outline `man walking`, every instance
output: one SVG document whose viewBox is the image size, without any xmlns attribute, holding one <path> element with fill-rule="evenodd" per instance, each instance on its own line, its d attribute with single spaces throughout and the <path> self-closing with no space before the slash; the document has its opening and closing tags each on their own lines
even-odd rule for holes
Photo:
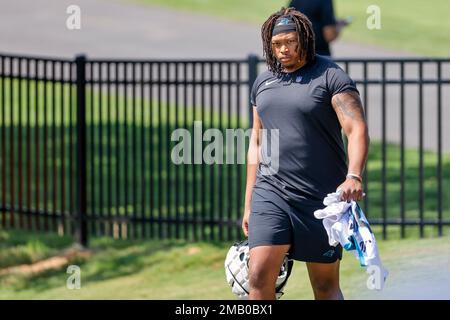
<svg viewBox="0 0 450 320">
<path fill-rule="evenodd" d="M 368 131 L 360 98 L 355 84 L 343 70 L 329 59 L 315 54 L 313 28 L 306 16 L 292 8 L 283 8 L 268 18 L 261 28 L 264 54 L 269 70 L 259 75 L 254 84 L 251 93 L 254 121 L 247 158 L 248 163 L 245 207 L 242 228 L 249 241 L 250 253 L 249 265 L 250 287 L 249 299 L 275 299 L 275 283 L 286 252 L 292 259 L 306 262 L 311 285 L 316 299 L 343 299 L 339 284 L 339 262 L 342 256 L 342 248 L 329 246 L 327 234 L 321 222 L 313 216 L 314 211 L 323 207 L 323 198 L 329 193 L 341 188 L 343 200 L 361 200 L 363 194 L 361 177 L 367 157 L 369 141 Z M 271 131 L 278 130 L 277 155 L 271 154 L 271 158 L 278 155 L 279 161 L 276 168 L 267 156 L 269 146 L 261 138 L 262 128 Z M 343 129 L 348 139 L 348 166 L 340 129 Z"/>
</svg>

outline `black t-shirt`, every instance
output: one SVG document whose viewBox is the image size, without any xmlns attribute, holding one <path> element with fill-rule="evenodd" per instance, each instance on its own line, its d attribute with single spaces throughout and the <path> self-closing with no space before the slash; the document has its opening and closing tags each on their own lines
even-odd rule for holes
<svg viewBox="0 0 450 320">
<path fill-rule="evenodd" d="M 340 124 L 331 103 L 332 95 L 349 90 L 358 92 L 354 82 L 337 64 L 322 56 L 317 56 L 314 61 L 291 73 L 276 75 L 269 71 L 265 71 L 259 75 L 253 85 L 251 92 L 251 102 L 255 107 L 267 135 L 263 135 L 260 153 L 260 162 L 258 167 L 256 184 L 269 185 L 288 199 L 303 201 L 305 200 L 320 201 L 329 193 L 334 192 L 339 185 L 344 182 L 347 171 L 346 158 Z"/>
<path fill-rule="evenodd" d="M 328 44 L 324 38 L 322 29 L 324 26 L 336 24 L 334 13 L 332 0 L 292 0 L 289 6 L 295 8 L 299 11 L 306 15 L 312 23 L 315 35 L 315 39 L 316 53 L 320 55 L 330 55 L 330 49 Z"/>
</svg>

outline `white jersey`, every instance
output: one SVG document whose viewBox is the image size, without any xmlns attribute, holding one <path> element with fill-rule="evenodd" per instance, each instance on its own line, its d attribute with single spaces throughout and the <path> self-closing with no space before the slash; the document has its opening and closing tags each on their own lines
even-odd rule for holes
<svg viewBox="0 0 450 320">
<path fill-rule="evenodd" d="M 326 208 L 314 211 L 314 216 L 319 219 L 323 219 L 323 224 L 329 238 L 329 244 L 333 246 L 341 244 L 344 249 L 353 253 L 362 267 L 376 266 L 380 272 L 381 277 L 380 286 L 375 289 L 382 289 L 385 281 L 388 275 L 388 271 L 382 264 L 379 255 L 375 237 L 371 229 L 368 221 L 359 205 L 354 201 L 348 202 L 340 200 L 341 192 L 336 192 L 328 195 L 323 202 Z"/>
</svg>

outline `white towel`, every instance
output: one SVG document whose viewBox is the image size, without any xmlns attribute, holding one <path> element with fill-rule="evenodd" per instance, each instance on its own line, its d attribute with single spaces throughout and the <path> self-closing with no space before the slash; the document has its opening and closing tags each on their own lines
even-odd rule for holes
<svg viewBox="0 0 450 320">
<path fill-rule="evenodd" d="M 315 217 L 322 220 L 325 229 L 328 235 L 330 246 L 336 246 L 340 243 L 344 249 L 353 253 L 355 257 L 359 260 L 361 266 L 366 268 L 370 266 L 373 266 L 379 269 L 369 268 L 374 271 L 383 278 L 371 287 L 380 291 L 383 287 L 389 272 L 382 264 L 379 255 L 375 237 L 371 229 L 368 221 L 358 204 L 354 201 L 349 202 L 341 201 L 341 189 L 336 192 L 328 194 L 323 201 L 325 208 L 317 210 L 313 213 Z"/>
</svg>

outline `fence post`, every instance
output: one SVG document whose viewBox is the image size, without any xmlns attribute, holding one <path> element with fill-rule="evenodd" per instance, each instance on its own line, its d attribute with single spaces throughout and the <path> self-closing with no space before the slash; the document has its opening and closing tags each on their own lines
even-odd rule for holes
<svg viewBox="0 0 450 320">
<path fill-rule="evenodd" d="M 76 130 L 77 142 L 76 146 L 77 150 L 77 201 L 78 205 L 77 218 L 75 232 L 76 241 L 83 246 L 86 247 L 88 242 L 86 214 L 87 210 L 87 186 L 86 141 L 86 106 L 85 91 L 86 79 L 85 77 L 86 55 L 77 55 L 75 59 L 76 67 L 76 78 L 77 100 L 77 107 Z"/>
<path fill-rule="evenodd" d="M 250 54 L 248 57 L 248 69 L 249 71 L 248 82 L 249 93 L 250 95 L 253 84 L 257 77 L 257 71 L 259 58 L 258 56 L 254 54 Z M 249 120 L 250 128 L 254 127 L 253 126 L 253 107 L 249 101 Z"/>
</svg>

